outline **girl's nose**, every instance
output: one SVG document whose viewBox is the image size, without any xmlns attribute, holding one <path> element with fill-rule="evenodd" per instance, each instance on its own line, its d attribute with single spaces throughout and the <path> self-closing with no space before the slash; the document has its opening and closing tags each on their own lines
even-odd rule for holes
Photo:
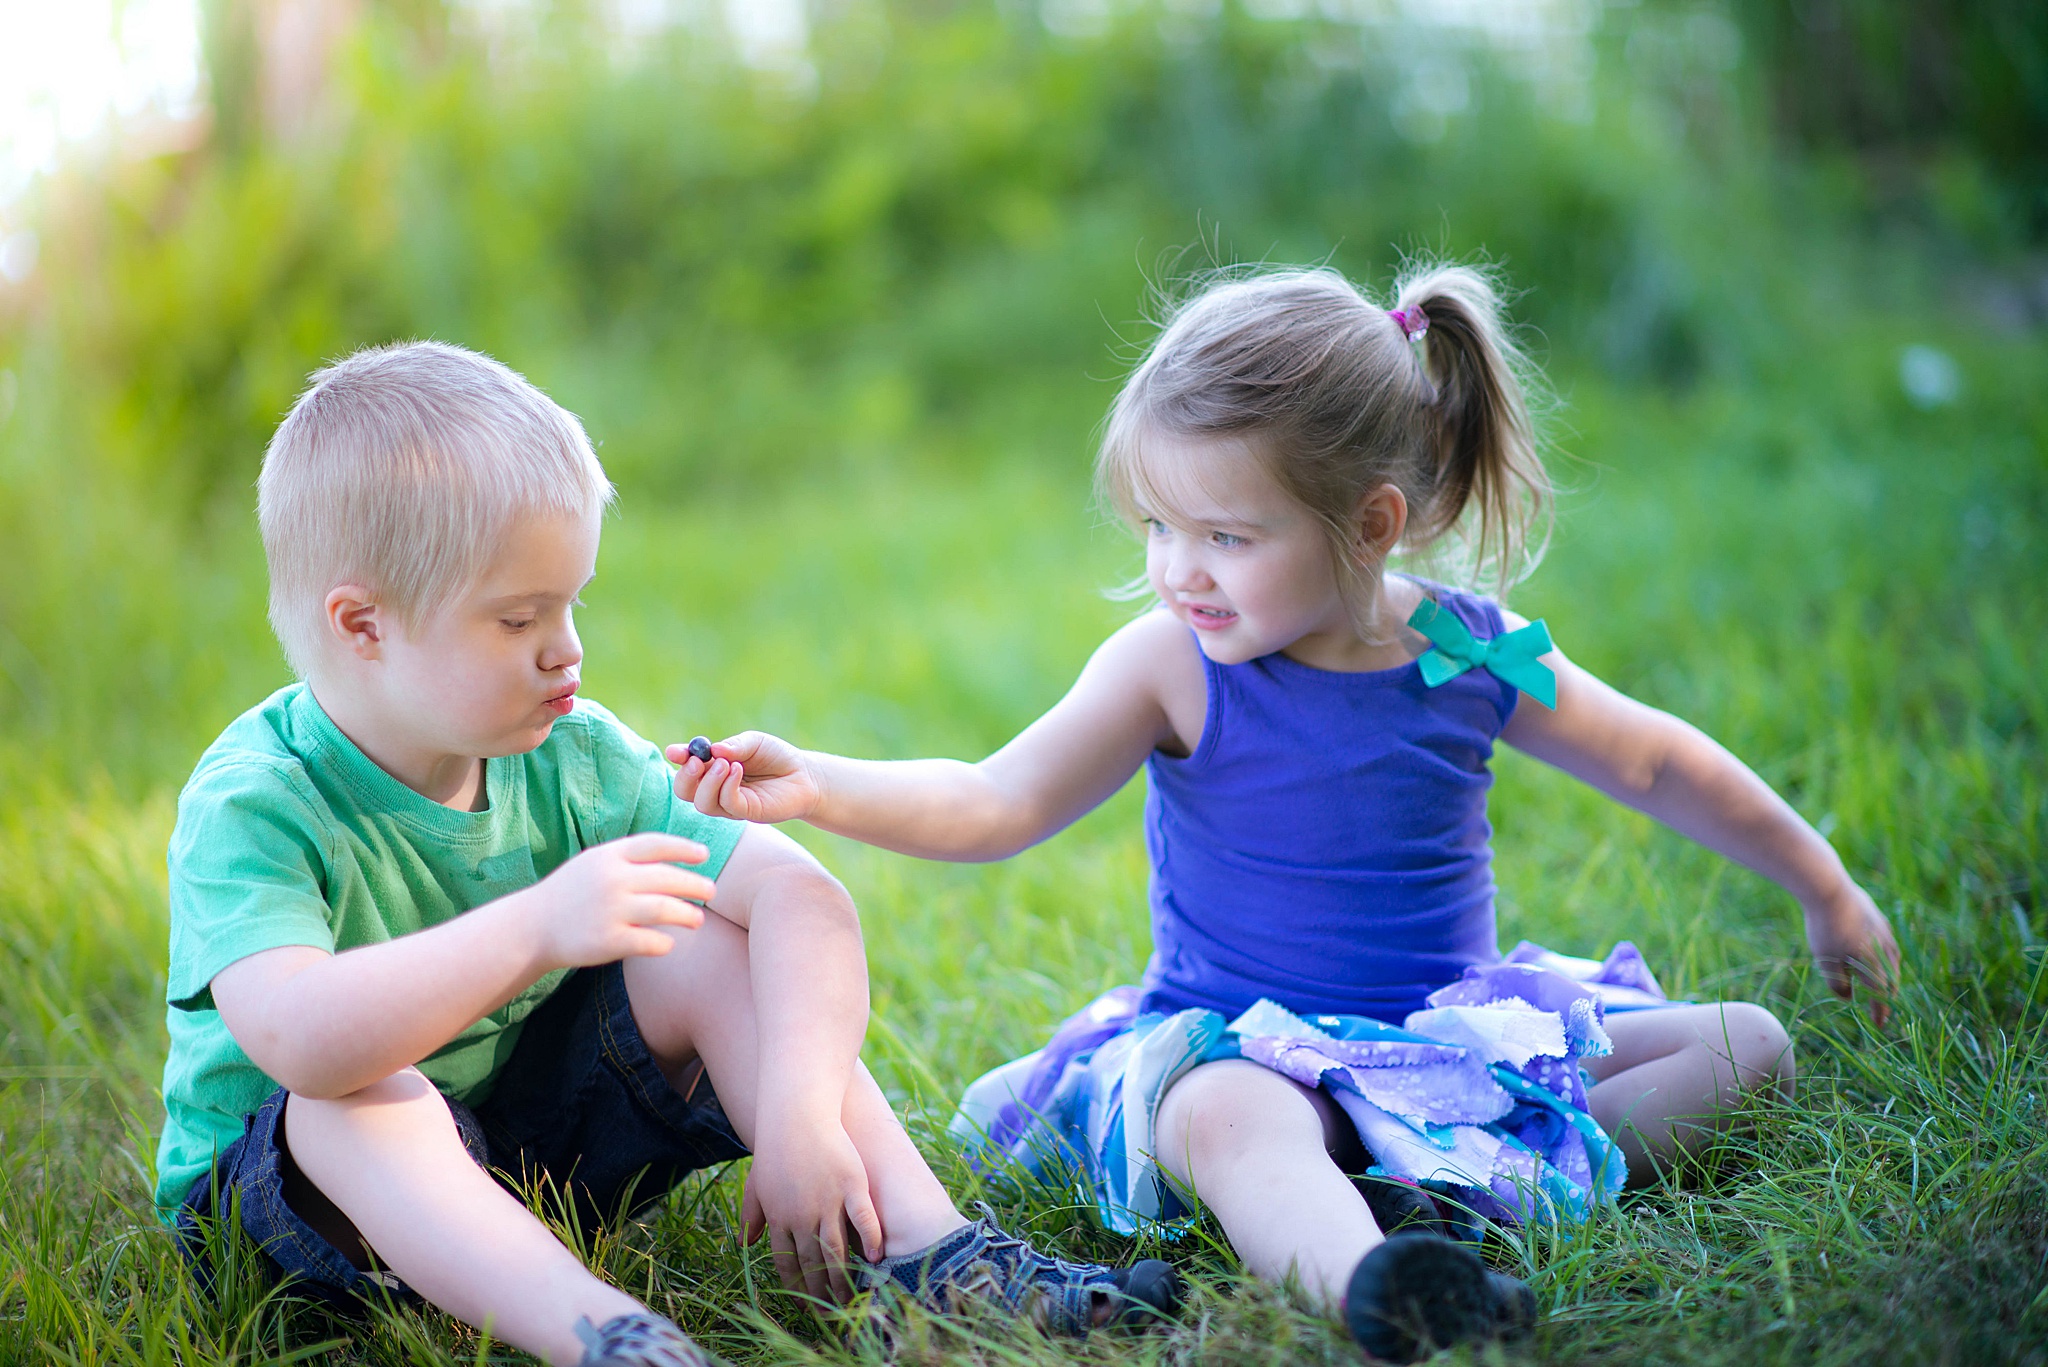
<svg viewBox="0 0 2048 1367">
<path fill-rule="evenodd" d="M 1198 592 L 1213 587 L 1213 582 L 1208 575 L 1199 555 L 1184 547 L 1177 546 L 1167 552 L 1167 562 L 1163 579 L 1165 586 L 1176 592 Z"/>
</svg>

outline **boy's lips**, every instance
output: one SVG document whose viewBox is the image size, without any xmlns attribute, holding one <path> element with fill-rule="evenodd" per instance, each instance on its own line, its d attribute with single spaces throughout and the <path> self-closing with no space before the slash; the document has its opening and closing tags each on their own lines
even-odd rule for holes
<svg viewBox="0 0 2048 1367">
<path fill-rule="evenodd" d="M 573 699 L 579 685 L 572 683 L 543 701 L 542 707 L 558 716 L 567 715 L 573 708 Z"/>
</svg>

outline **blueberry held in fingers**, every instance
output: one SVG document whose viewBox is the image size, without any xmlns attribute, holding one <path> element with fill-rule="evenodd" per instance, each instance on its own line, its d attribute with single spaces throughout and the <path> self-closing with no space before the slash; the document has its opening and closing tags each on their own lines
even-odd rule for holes
<svg viewBox="0 0 2048 1367">
<path fill-rule="evenodd" d="M 688 743 L 687 748 L 690 754 L 699 761 L 709 763 L 713 758 L 713 752 L 711 742 L 705 737 L 700 735 L 692 738 Z"/>
</svg>

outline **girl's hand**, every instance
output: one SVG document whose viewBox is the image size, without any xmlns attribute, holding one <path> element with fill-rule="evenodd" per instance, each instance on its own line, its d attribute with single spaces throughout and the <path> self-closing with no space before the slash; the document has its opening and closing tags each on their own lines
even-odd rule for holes
<svg viewBox="0 0 2048 1367">
<path fill-rule="evenodd" d="M 712 745 L 713 759 L 704 762 L 691 755 L 686 744 L 668 745 L 665 756 L 679 767 L 673 783 L 676 796 L 706 814 L 762 823 L 774 823 L 810 817 L 822 801 L 822 787 L 806 753 L 772 735 L 751 730 Z"/>
<path fill-rule="evenodd" d="M 1868 1005 L 1873 1023 L 1882 1026 L 1890 1013 L 1887 998 L 1895 991 L 1901 954 L 1887 919 L 1863 889 L 1845 878 L 1841 888 L 1826 900 L 1806 905 L 1805 918 L 1810 949 L 1831 990 L 1846 1000 L 1851 998 L 1857 984 L 1875 994 Z"/>
</svg>

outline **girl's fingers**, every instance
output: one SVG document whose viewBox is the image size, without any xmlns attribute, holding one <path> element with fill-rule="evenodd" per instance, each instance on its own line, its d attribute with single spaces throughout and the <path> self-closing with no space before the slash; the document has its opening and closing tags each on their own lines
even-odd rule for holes
<svg viewBox="0 0 2048 1367">
<path fill-rule="evenodd" d="M 689 754 L 685 747 L 670 747 L 668 758 L 679 766 L 673 780 L 673 787 L 678 800 L 692 802 L 703 773 L 704 764 Z"/>
<path fill-rule="evenodd" d="M 698 785 L 693 803 L 702 814 L 717 816 L 725 815 L 719 804 L 719 791 L 726 777 L 733 767 L 731 761 L 715 758 L 705 766 L 705 771 Z"/>
<path fill-rule="evenodd" d="M 745 811 L 742 790 L 745 774 L 743 766 L 736 762 L 732 762 L 719 794 L 719 801 L 723 814 L 731 816 L 743 816 Z"/>
</svg>

